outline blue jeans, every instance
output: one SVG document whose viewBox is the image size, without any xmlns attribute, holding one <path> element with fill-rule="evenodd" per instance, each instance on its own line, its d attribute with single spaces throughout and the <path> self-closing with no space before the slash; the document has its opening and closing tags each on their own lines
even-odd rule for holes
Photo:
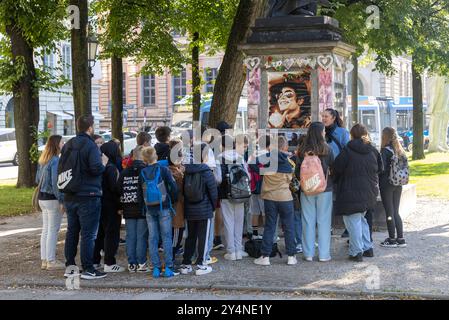
<svg viewBox="0 0 449 320">
<path fill-rule="evenodd" d="M 344 223 L 349 234 L 349 253 L 351 256 L 355 256 L 358 254 L 368 250 L 372 248 L 372 243 L 370 239 L 370 235 L 369 226 L 365 217 L 365 212 L 363 213 L 359 213 L 348 215 L 343 216 Z"/>
<path fill-rule="evenodd" d="M 172 219 L 170 211 L 167 209 L 163 209 L 161 212 L 159 208 L 148 208 L 146 218 L 148 226 L 149 236 L 149 248 L 151 260 L 153 267 L 161 268 L 162 267 L 158 250 L 159 236 L 160 235 L 162 239 L 162 243 L 164 251 L 164 259 L 166 267 L 173 268 L 173 261 L 172 238 Z"/>
<path fill-rule="evenodd" d="M 126 219 L 126 249 L 128 260 L 128 264 L 142 264 L 146 263 L 147 259 L 148 239 L 149 239 L 148 226 L 146 219 Z"/>
<path fill-rule="evenodd" d="M 295 235 L 296 245 L 302 245 L 302 218 L 301 209 L 299 209 L 294 211 L 294 223 Z"/>
<path fill-rule="evenodd" d="M 280 217 L 282 225 L 284 226 L 284 233 L 287 256 L 294 256 L 296 253 L 295 238 L 293 224 L 294 226 L 294 210 L 293 201 L 276 201 L 264 200 L 265 212 L 265 224 L 262 243 L 261 252 L 262 256 L 271 256 L 273 241 L 277 225 L 278 216 Z"/>
<path fill-rule="evenodd" d="M 333 192 L 325 192 L 317 195 L 309 196 L 301 192 L 302 218 L 302 241 L 304 257 L 309 258 L 313 258 L 315 255 L 315 250 L 316 228 L 318 231 L 318 244 L 319 258 L 325 260 L 330 259 L 331 233 L 331 225 L 333 201 L 332 202 Z"/>
<path fill-rule="evenodd" d="M 81 235 L 81 241 L 80 250 L 82 269 L 85 271 L 94 271 L 93 260 L 95 241 L 99 226 L 101 206 L 101 198 L 86 198 L 78 201 L 65 201 L 64 205 L 67 211 L 67 224 L 68 222 L 65 245 L 65 250 L 66 266 L 75 265 L 75 258 L 77 253 L 77 249 L 80 233 Z"/>
</svg>

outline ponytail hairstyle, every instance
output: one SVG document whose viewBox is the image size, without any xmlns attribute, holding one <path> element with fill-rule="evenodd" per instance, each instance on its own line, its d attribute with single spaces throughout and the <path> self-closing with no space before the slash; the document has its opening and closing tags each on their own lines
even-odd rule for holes
<svg viewBox="0 0 449 320">
<path fill-rule="evenodd" d="M 383 129 L 382 134 L 382 138 L 381 147 L 384 148 L 391 145 L 393 149 L 395 154 L 400 155 L 405 155 L 405 152 L 403 148 L 398 139 L 398 137 L 395 129 L 391 127 L 387 127 Z"/>
<path fill-rule="evenodd" d="M 338 127 L 344 127 L 344 123 L 338 111 L 332 108 L 328 108 L 323 111 L 328 113 L 335 119 L 334 121 Z"/>
<path fill-rule="evenodd" d="M 367 128 L 363 125 L 361 124 L 357 124 L 353 126 L 350 132 L 350 133 L 352 140 L 355 140 L 360 139 L 366 144 L 371 144 L 371 139 L 368 132 Z"/>
</svg>

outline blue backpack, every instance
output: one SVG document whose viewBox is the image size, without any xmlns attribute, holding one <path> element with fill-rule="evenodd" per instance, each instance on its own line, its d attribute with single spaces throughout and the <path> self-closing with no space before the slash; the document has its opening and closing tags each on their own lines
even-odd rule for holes
<svg viewBox="0 0 449 320">
<path fill-rule="evenodd" d="M 165 183 L 161 178 L 160 173 L 160 167 L 157 167 L 155 174 L 153 179 L 148 179 L 145 174 L 146 169 L 142 170 L 141 175 L 144 181 L 143 188 L 143 192 L 146 206 L 153 206 L 160 205 L 160 209 L 163 210 L 162 205 L 166 200 L 168 195 Z"/>
</svg>

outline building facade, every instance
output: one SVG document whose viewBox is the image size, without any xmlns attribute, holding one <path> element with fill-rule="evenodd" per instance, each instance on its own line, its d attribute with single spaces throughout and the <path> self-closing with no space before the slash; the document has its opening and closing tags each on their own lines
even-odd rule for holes
<svg viewBox="0 0 449 320">
<path fill-rule="evenodd" d="M 163 74 L 158 75 L 154 74 L 149 75 L 141 74 L 142 64 L 137 64 L 131 59 L 123 59 L 123 79 L 124 129 L 137 130 L 145 126 L 155 127 L 176 122 L 184 118 L 191 119 L 191 109 L 186 108 L 184 113 L 175 111 L 182 111 L 185 106 L 183 102 L 192 91 L 191 78 L 191 66 L 187 65 L 179 75 L 172 74 L 169 70 L 165 70 Z M 111 60 L 102 60 L 101 65 L 101 74 L 99 103 L 100 111 L 104 118 L 100 124 L 101 128 L 106 130 L 111 128 Z M 200 55 L 200 69 L 205 83 L 202 89 L 202 93 L 212 93 L 216 77 L 223 58 L 223 53 L 218 53 L 214 56 Z"/>
<path fill-rule="evenodd" d="M 52 134 L 57 134 L 67 136 L 74 135 L 76 131 L 76 123 L 74 119 L 74 109 L 72 84 L 65 85 L 56 92 L 39 91 L 39 106 L 40 112 L 39 131 L 43 131 L 47 127 Z M 61 41 L 57 47 L 57 52 L 47 55 L 41 60 L 36 62 L 38 65 L 50 68 L 51 72 L 61 72 L 70 80 L 72 76 L 71 63 L 71 47 L 69 42 Z M 14 128 L 14 103 L 11 95 L 0 96 L 0 128 Z M 98 127 L 102 115 L 99 112 L 99 91 L 100 87 L 98 78 L 94 77 L 92 83 L 92 111 Z M 52 69 L 60 67 L 60 71 Z"/>
</svg>

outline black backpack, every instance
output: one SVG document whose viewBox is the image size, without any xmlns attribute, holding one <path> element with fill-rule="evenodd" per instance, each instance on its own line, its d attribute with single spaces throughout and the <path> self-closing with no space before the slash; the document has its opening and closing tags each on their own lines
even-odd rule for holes
<svg viewBox="0 0 449 320">
<path fill-rule="evenodd" d="M 259 258 L 262 254 L 261 255 L 262 240 L 260 239 L 249 239 L 245 244 L 245 252 L 247 252 L 249 256 L 255 258 Z M 281 259 L 282 255 L 280 251 L 276 242 L 274 242 L 272 248 L 272 253 L 271 251 L 270 257 L 275 257 L 278 253 Z"/>
<path fill-rule="evenodd" d="M 184 183 L 184 196 L 186 200 L 190 203 L 198 203 L 203 201 L 204 197 L 205 185 L 203 177 L 200 172 L 185 174 Z"/>
<path fill-rule="evenodd" d="M 76 138 L 72 138 L 65 146 L 65 151 L 61 155 L 58 166 L 58 180 L 57 185 L 59 190 L 63 193 L 76 193 L 80 191 L 83 181 L 82 182 L 81 163 L 81 151 L 88 143 L 84 143 L 78 148 L 73 147 L 73 140 Z"/>
</svg>

